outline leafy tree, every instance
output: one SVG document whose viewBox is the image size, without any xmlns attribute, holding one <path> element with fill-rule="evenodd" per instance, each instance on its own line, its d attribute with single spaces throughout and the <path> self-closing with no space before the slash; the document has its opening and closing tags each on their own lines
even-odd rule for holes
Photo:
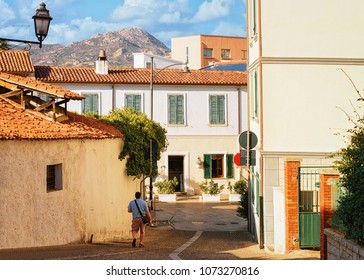
<svg viewBox="0 0 364 280">
<path fill-rule="evenodd" d="M 119 156 L 120 160 L 127 160 L 126 166 L 127 170 L 127 175 L 135 177 L 139 179 L 143 177 L 156 176 L 158 173 L 157 166 L 153 165 L 151 169 L 150 158 L 151 153 L 150 148 L 151 140 L 154 139 L 158 145 L 155 156 L 159 161 L 161 153 L 165 151 L 168 145 L 166 135 L 166 130 L 158 123 L 152 120 L 148 119 L 147 115 L 142 113 L 138 113 L 134 110 L 130 108 L 126 108 L 122 110 L 118 109 L 111 112 L 106 116 L 100 118 L 110 123 L 121 131 L 125 136 L 125 141 L 123 149 Z"/>
<path fill-rule="evenodd" d="M 364 168 L 364 119 L 355 108 L 356 120 L 348 116 L 350 121 L 354 122 L 354 128 L 348 130 L 350 137 L 350 142 L 347 147 L 340 150 L 339 155 L 343 156 L 335 163 L 342 176 L 340 180 L 340 186 L 343 190 L 339 200 L 338 208 L 335 214 L 341 221 L 343 223 L 345 232 L 347 237 L 356 241 L 360 244 L 364 245 Z M 359 96 L 358 101 L 364 101 L 363 98 L 349 77 L 348 76 Z"/>
</svg>

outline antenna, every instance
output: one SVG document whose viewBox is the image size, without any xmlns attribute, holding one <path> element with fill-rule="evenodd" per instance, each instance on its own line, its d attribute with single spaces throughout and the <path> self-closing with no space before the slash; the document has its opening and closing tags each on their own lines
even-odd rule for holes
<svg viewBox="0 0 364 280">
<path fill-rule="evenodd" d="M 186 63 L 187 65 L 189 61 L 188 50 L 188 45 L 186 48 Z"/>
</svg>

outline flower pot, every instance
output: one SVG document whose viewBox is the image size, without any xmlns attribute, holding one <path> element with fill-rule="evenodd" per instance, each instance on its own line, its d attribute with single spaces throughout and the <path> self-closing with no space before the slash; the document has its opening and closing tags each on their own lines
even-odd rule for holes
<svg viewBox="0 0 364 280">
<path fill-rule="evenodd" d="M 241 195 L 239 194 L 229 194 L 229 201 L 240 201 L 241 197 Z"/>
<path fill-rule="evenodd" d="M 175 202 L 176 200 L 176 194 L 160 194 L 158 195 L 159 197 L 159 201 L 162 202 Z"/>
<path fill-rule="evenodd" d="M 220 201 L 220 194 L 213 195 L 209 194 L 202 194 L 202 200 L 205 201 L 211 201 L 213 202 Z"/>
</svg>

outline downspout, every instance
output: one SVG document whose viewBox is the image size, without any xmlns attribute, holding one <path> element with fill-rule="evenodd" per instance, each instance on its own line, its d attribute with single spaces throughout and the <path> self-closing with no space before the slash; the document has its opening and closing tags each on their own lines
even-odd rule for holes
<svg viewBox="0 0 364 280">
<path fill-rule="evenodd" d="M 260 93 L 259 97 L 260 105 L 260 117 L 259 115 L 260 123 L 260 152 L 261 150 L 260 159 L 260 171 L 261 175 L 259 179 L 260 181 L 259 190 L 260 198 L 259 196 L 260 202 L 260 206 L 259 204 L 260 212 L 260 249 L 264 249 L 264 208 L 263 201 L 264 203 L 263 186 L 263 166 L 264 168 L 262 157 L 262 152 L 264 148 L 263 143 L 263 105 L 263 99 L 262 66 L 262 60 L 261 62 L 262 54 L 262 32 L 261 9 L 261 0 L 259 0 L 258 8 L 259 30 L 259 58 L 260 56 L 259 65 L 259 78 L 260 76 L 259 85 L 260 89 L 259 93 Z"/>
<path fill-rule="evenodd" d="M 115 109 L 115 98 L 116 100 L 115 95 L 115 86 L 113 83 L 112 88 L 112 111 L 116 110 Z"/>
</svg>

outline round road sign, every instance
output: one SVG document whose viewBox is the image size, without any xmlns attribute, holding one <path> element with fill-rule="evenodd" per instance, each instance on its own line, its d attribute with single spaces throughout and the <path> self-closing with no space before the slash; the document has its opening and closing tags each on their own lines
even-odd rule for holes
<svg viewBox="0 0 364 280">
<path fill-rule="evenodd" d="M 248 149 L 248 137 L 249 139 L 249 149 L 253 149 L 257 144 L 258 140 L 256 135 L 252 132 L 248 131 L 245 131 L 239 135 L 239 143 L 242 148 L 247 149 Z"/>
</svg>

